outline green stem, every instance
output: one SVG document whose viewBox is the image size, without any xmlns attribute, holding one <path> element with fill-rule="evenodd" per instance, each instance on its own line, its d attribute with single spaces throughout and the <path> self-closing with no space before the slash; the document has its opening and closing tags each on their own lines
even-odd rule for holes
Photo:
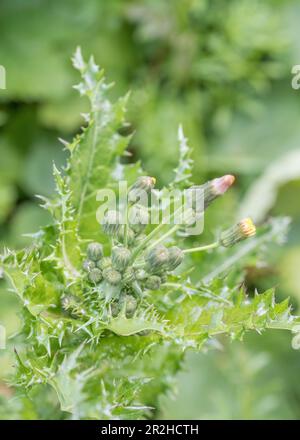
<svg viewBox="0 0 300 440">
<path fill-rule="evenodd" d="M 136 258 L 143 250 L 152 239 L 168 224 L 162 223 L 161 223 L 154 229 L 151 232 L 145 239 L 135 250 L 132 255 L 132 260 L 133 262 Z M 178 224 L 176 224 L 165 234 L 151 245 L 151 248 L 178 230 L 182 225 Z M 170 222 L 171 221 L 175 218 L 175 215 L 179 212 L 181 212 L 181 208 L 179 208 L 175 211 L 174 211 L 170 218 Z"/>
<path fill-rule="evenodd" d="M 191 253 L 204 251 L 216 248 L 219 246 L 219 242 L 215 242 L 213 243 L 208 245 L 192 248 L 187 249 L 183 250 L 183 253 Z"/>
<path fill-rule="evenodd" d="M 151 244 L 148 248 L 149 250 L 156 246 L 158 244 L 165 240 L 168 237 L 177 231 L 181 226 L 182 225 L 174 225 L 172 228 L 158 239 L 152 243 Z"/>
<path fill-rule="evenodd" d="M 167 225 L 164 224 L 160 224 L 153 230 L 151 232 L 141 243 L 137 246 L 132 255 L 132 260 L 133 262 L 140 253 L 146 246 L 155 236 L 159 232 L 160 232 L 163 227 Z"/>
<path fill-rule="evenodd" d="M 126 202 L 125 214 L 125 218 L 126 222 L 124 226 L 124 244 L 126 248 L 128 244 L 128 212 L 128 207 Z M 131 201 L 129 204 L 129 209 L 132 205 L 133 207 L 133 203 Z"/>
<path fill-rule="evenodd" d="M 165 282 L 167 283 L 163 283 L 162 287 L 174 287 L 174 288 L 182 290 L 183 288 L 183 286 L 179 283 L 169 282 Z M 198 293 L 200 292 L 196 289 L 194 288 L 190 288 L 188 289 L 194 293 Z"/>
<path fill-rule="evenodd" d="M 143 261 L 139 261 L 141 262 L 135 262 L 135 263 L 133 267 L 136 269 L 143 268 L 145 266 L 145 262 Z"/>
<path fill-rule="evenodd" d="M 127 247 L 128 243 L 128 223 L 127 214 L 126 216 L 126 222 L 124 226 L 124 246 Z"/>
</svg>

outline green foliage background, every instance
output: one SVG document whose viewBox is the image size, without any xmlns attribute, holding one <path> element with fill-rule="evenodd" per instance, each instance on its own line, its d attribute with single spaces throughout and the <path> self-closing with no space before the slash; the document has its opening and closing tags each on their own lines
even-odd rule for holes
<svg viewBox="0 0 300 440">
<path fill-rule="evenodd" d="M 8 89 L 0 91 L 0 244 L 20 247 L 29 241 L 22 234 L 35 231 L 48 221 L 47 213 L 38 207 L 35 194 L 51 195 L 53 191 L 51 162 L 61 165 L 65 159 L 57 136 L 70 140 L 82 122 L 78 115 L 86 109 L 71 86 L 77 82 L 69 58 L 79 43 L 86 55 L 92 53 L 116 85 L 112 92 L 117 96 L 132 89 L 128 118 L 136 131 L 132 144 L 133 160 L 141 157 L 145 169 L 157 177 L 159 186 L 167 182 L 176 163 L 177 146 L 176 137 L 178 124 L 182 123 L 194 151 L 195 168 L 194 181 L 199 182 L 221 173 L 235 173 L 238 178 L 236 188 L 206 216 L 205 240 L 220 223 L 229 225 L 243 214 L 251 214 L 260 222 L 272 214 L 289 215 L 292 219 L 289 241 L 282 249 L 270 252 L 267 265 L 253 265 L 248 261 L 245 273 L 247 286 L 250 291 L 256 286 L 262 290 L 275 285 L 280 299 L 291 296 L 296 310 L 300 301 L 299 279 L 300 249 L 300 210 L 299 205 L 300 171 L 299 127 L 300 103 L 297 91 L 291 88 L 291 65 L 299 64 L 300 54 L 297 32 L 300 8 L 293 0 L 131 0 L 68 0 L 47 2 L 40 0 L 2 0 L 0 22 L 0 64 L 6 67 Z M 300 362 L 299 354 L 291 350 L 289 334 L 267 334 L 248 337 L 248 344 L 226 343 L 207 354 L 189 356 L 178 378 L 178 394 L 174 402 L 169 395 L 162 397 L 158 418 L 300 418 L 300 388 L 297 378 Z M 17 304 L 1 292 L 6 288 L 2 282 L 0 300 L 0 321 L 12 335 L 18 327 Z M 5 399 L 8 393 L 4 380 L 11 368 L 11 360 L 4 351 L 0 358 L 0 394 Z"/>
</svg>

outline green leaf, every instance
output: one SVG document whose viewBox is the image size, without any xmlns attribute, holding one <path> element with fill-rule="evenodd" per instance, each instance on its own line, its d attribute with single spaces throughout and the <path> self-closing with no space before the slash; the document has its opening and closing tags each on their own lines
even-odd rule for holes
<svg viewBox="0 0 300 440">
<path fill-rule="evenodd" d="M 174 171 L 175 172 L 175 176 L 171 186 L 178 188 L 185 188 L 192 185 L 190 179 L 192 175 L 193 164 L 193 160 L 191 159 L 191 155 L 192 151 L 189 146 L 187 141 L 188 141 L 184 134 L 181 124 L 178 129 L 179 153 L 179 161 L 177 166 Z"/>
<path fill-rule="evenodd" d="M 72 196 L 72 202 L 77 216 L 79 236 L 86 237 L 88 232 L 89 237 L 98 232 L 99 226 L 96 221 L 95 213 L 96 209 L 96 194 L 99 189 L 107 187 L 112 182 L 112 169 L 117 166 L 117 158 L 123 154 L 129 143 L 130 136 L 122 136 L 119 132 L 125 122 L 126 106 L 129 94 L 112 104 L 109 100 L 107 94 L 111 86 L 105 83 L 104 72 L 99 70 L 92 57 L 87 64 L 83 59 L 79 47 L 73 59 L 74 67 L 80 71 L 82 78 L 82 82 L 76 86 L 81 95 L 85 95 L 90 99 L 91 111 L 87 116 L 88 124 L 68 147 L 71 154 L 68 169 L 69 185 Z"/>
</svg>

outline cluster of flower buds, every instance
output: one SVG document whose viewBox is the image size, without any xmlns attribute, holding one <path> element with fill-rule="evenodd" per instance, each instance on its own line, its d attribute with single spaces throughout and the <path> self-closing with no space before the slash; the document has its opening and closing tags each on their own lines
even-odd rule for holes
<svg viewBox="0 0 300 440">
<path fill-rule="evenodd" d="M 127 318 L 133 316 L 143 293 L 148 290 L 157 290 L 167 281 L 168 275 L 178 268 L 183 261 L 185 253 L 221 246 L 229 247 L 255 234 L 255 227 L 250 219 L 243 220 L 233 227 L 223 232 L 218 242 L 203 247 L 183 250 L 176 246 L 167 247 L 159 243 L 173 232 L 174 226 L 162 238 L 157 236 L 157 232 L 154 227 L 148 237 L 144 234 L 149 218 L 148 207 L 140 205 L 140 197 L 142 192 L 149 194 L 154 187 L 155 179 L 148 176 L 141 176 L 129 190 L 128 195 L 129 207 L 125 224 L 121 220 L 120 212 L 113 210 L 109 210 L 104 217 L 102 224 L 103 232 L 111 237 L 113 243 L 110 256 L 104 256 L 102 244 L 98 243 L 89 243 L 87 250 L 87 258 L 83 264 L 83 269 L 87 272 L 89 282 L 93 285 L 98 287 L 101 293 L 101 286 L 108 286 L 110 291 L 117 292 L 109 301 L 113 315 L 118 314 L 121 310 L 125 310 Z M 204 210 L 218 197 L 224 194 L 233 183 L 235 179 L 230 174 L 207 182 L 201 186 L 194 186 L 190 189 L 195 191 L 196 197 L 203 197 Z M 157 227 L 160 234 L 162 225 Z M 195 210 L 192 204 L 190 210 Z"/>
<path fill-rule="evenodd" d="M 83 266 L 84 270 L 89 273 L 88 274 L 89 280 L 94 283 L 99 283 L 102 279 L 102 272 L 100 268 L 98 266 L 99 260 L 100 262 L 103 256 L 103 246 L 99 243 L 91 243 L 88 245 L 87 252 L 87 259 L 84 261 Z"/>
<path fill-rule="evenodd" d="M 127 291 L 130 290 L 130 286 L 134 283 L 139 283 L 142 289 L 146 289 L 157 290 L 166 279 L 166 274 L 173 271 L 182 263 L 184 255 L 182 250 L 178 247 L 174 246 L 168 248 L 162 245 L 157 245 L 145 255 L 145 263 L 143 268 L 133 266 L 129 266 L 131 262 L 132 254 L 131 250 L 123 246 L 119 245 L 113 247 L 111 253 L 111 257 L 104 257 L 102 253 L 97 253 L 101 246 L 99 243 L 92 243 L 88 246 L 87 253 L 88 258 L 83 262 L 83 268 L 88 274 L 88 278 L 91 283 L 97 285 L 102 282 L 106 282 L 113 286 L 120 285 Z M 94 260 L 90 259 L 93 254 Z M 95 259 L 102 255 L 98 260 Z"/>
<path fill-rule="evenodd" d="M 127 248 L 121 245 L 115 246 L 112 249 L 110 257 L 104 256 L 103 253 L 103 248 L 101 244 L 93 242 L 88 245 L 87 252 L 87 258 L 83 263 L 83 268 L 88 274 L 88 281 L 95 286 L 100 286 L 106 283 L 110 288 L 113 291 L 116 286 L 121 286 L 127 291 L 126 286 L 129 282 L 128 273 L 128 265 L 131 259 L 131 251 Z M 133 316 L 137 306 L 137 300 L 126 292 L 125 300 L 120 294 L 120 302 L 118 299 L 111 304 L 111 311 L 114 316 L 120 312 L 122 303 L 125 301 L 125 306 L 126 316 L 129 317 Z M 121 288 L 116 290 L 121 292 Z M 63 306 L 66 310 L 68 309 Z"/>
</svg>

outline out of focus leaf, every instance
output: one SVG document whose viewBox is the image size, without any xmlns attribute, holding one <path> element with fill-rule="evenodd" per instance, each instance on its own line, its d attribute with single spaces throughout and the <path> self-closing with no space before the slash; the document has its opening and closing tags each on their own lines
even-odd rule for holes
<svg viewBox="0 0 300 440">
<path fill-rule="evenodd" d="M 16 198 L 16 194 L 15 187 L 12 185 L 4 184 L 4 185 L 0 183 L 0 223 L 1 223 L 5 220 L 12 209 L 14 205 Z"/>
<path fill-rule="evenodd" d="M 37 233 L 41 227 L 47 225 L 50 219 L 50 215 L 46 211 L 39 207 L 36 203 L 31 202 L 27 202 L 21 205 L 20 205 L 11 223 L 10 227 L 9 236 L 7 240 L 10 246 L 15 246 L 20 247 L 28 245 L 32 240 L 31 238 L 23 235 Z"/>
<path fill-rule="evenodd" d="M 21 182 L 22 184 L 22 189 L 31 195 L 44 195 L 48 196 L 53 194 L 54 188 L 53 178 L 51 170 L 53 162 L 58 166 L 61 166 L 64 162 L 66 155 L 62 150 L 62 149 L 58 144 L 57 140 L 53 139 L 51 145 L 50 141 L 44 141 L 41 139 L 39 143 L 34 145 L 33 146 L 24 163 Z"/>
</svg>

